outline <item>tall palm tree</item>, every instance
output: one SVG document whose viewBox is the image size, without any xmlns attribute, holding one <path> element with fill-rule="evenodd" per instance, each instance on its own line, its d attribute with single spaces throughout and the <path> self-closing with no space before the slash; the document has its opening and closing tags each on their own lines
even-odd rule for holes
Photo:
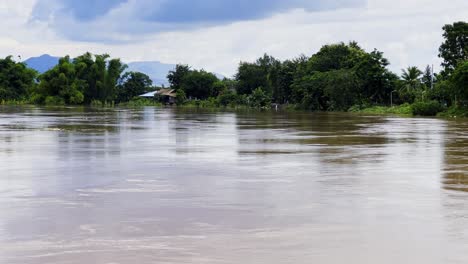
<svg viewBox="0 0 468 264">
<path fill-rule="evenodd" d="M 409 91 L 413 90 L 413 91 L 420 87 L 421 83 L 421 78 L 420 78 L 423 73 L 423 72 L 416 67 L 414 66 L 410 66 L 412 67 L 408 67 L 405 71 L 405 69 L 402 70 L 402 77 L 404 85 L 405 88 Z"/>
</svg>

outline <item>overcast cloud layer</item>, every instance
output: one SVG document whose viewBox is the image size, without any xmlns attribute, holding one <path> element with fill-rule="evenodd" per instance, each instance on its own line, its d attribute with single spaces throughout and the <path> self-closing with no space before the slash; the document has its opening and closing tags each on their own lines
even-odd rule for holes
<svg viewBox="0 0 468 264">
<path fill-rule="evenodd" d="M 104 1 L 84 0 L 1 0 L 0 5 L 0 15 L 3 19 L 0 31 L 0 55 L 20 55 L 24 58 L 47 53 L 60 56 L 67 54 L 74 56 L 86 51 L 101 53 L 107 52 L 126 61 L 147 60 L 157 60 L 167 63 L 184 63 L 229 75 L 233 74 L 239 61 L 250 61 L 266 52 L 281 59 L 291 58 L 300 54 L 312 55 L 324 44 L 342 41 L 356 40 L 367 50 L 376 49 L 383 51 L 392 64 L 390 68 L 399 74 L 401 68 L 411 65 L 422 67 L 428 64 L 440 64 L 437 54 L 438 47 L 442 41 L 442 25 L 468 19 L 468 0 L 454 0 L 447 2 L 432 0 L 338 0 L 334 1 L 290 0 L 223 0 L 108 0 Z"/>
</svg>

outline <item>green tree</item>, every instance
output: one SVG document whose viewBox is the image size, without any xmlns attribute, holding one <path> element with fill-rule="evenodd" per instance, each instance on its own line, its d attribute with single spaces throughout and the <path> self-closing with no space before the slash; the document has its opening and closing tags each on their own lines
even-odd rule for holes
<svg viewBox="0 0 468 264">
<path fill-rule="evenodd" d="M 421 80 L 424 85 L 425 85 L 426 89 L 428 89 L 432 87 L 433 86 L 433 82 L 435 82 L 435 77 L 432 71 L 432 67 L 429 65 L 427 65 L 423 73 Z"/>
<path fill-rule="evenodd" d="M 183 65 L 179 64 L 177 65 L 176 65 L 175 69 L 169 72 L 167 76 L 167 78 L 172 88 L 177 90 L 181 88 L 182 82 L 185 76 L 190 72 L 190 67 L 187 65 Z"/>
<path fill-rule="evenodd" d="M 459 64 L 455 69 L 450 79 L 452 94 L 454 98 L 455 103 L 457 104 L 461 103 L 466 104 L 468 104 L 468 60 L 467 60 L 462 63 L 459 63 Z"/>
<path fill-rule="evenodd" d="M 137 96 L 141 95 L 147 92 L 151 91 L 153 83 L 149 76 L 143 73 L 139 72 L 126 72 L 119 81 L 118 90 L 118 102 L 126 102 Z"/>
<path fill-rule="evenodd" d="M 335 70 L 326 72 L 323 76 L 325 79 L 323 83 L 325 84 L 324 89 L 324 94 L 328 101 L 327 102 L 326 109 L 330 111 L 346 111 L 352 106 L 356 103 L 356 87 L 359 87 L 359 81 L 357 77 L 355 72 L 351 69 L 343 69 L 339 70 Z"/>
<path fill-rule="evenodd" d="M 34 70 L 27 68 L 25 64 L 16 62 L 12 58 L 12 56 L 9 56 L 4 59 L 0 59 L 0 101 L 4 100 L 19 99 L 26 97 L 28 92 L 35 86 L 35 81 L 37 74 Z"/>
<path fill-rule="evenodd" d="M 316 72 L 324 72 L 332 70 L 337 70 L 345 68 L 351 68 L 354 64 L 353 57 L 353 48 L 351 48 L 347 45 L 343 43 L 339 43 L 337 44 L 325 45 L 320 49 L 318 53 L 314 54 L 310 59 L 308 63 L 307 69 L 309 73 Z"/>
<path fill-rule="evenodd" d="M 417 67 L 413 66 L 402 70 L 402 77 L 401 75 L 404 84 L 404 88 L 409 92 L 417 90 L 417 89 L 421 88 L 421 75 L 423 74 Z"/>
<path fill-rule="evenodd" d="M 324 92 L 326 85 L 326 79 L 325 77 L 326 73 L 317 72 L 311 75 L 304 75 L 300 77 L 296 77 L 291 87 L 292 89 L 292 98 L 296 104 L 298 104 L 303 109 L 315 111 L 320 111 L 327 110 L 327 99 Z"/>
<path fill-rule="evenodd" d="M 451 74 L 455 69 L 459 63 L 468 60 L 468 23 L 464 22 L 456 22 L 456 23 L 445 25 L 443 28 L 444 31 L 443 36 L 445 40 L 442 44 L 439 49 L 439 57 L 443 59 L 442 65 L 444 68 L 444 75 L 447 76 Z"/>
<path fill-rule="evenodd" d="M 248 99 L 251 106 L 255 108 L 265 108 L 270 107 L 271 103 L 271 97 L 264 91 L 262 87 L 257 87 L 259 88 L 255 89 L 249 97 Z"/>
<path fill-rule="evenodd" d="M 178 91 L 177 89 L 176 96 L 176 104 L 181 105 L 185 103 L 187 99 L 185 92 L 181 89 L 179 89 Z"/>
<path fill-rule="evenodd" d="M 74 104 L 89 103 L 95 100 L 111 102 L 117 98 L 117 83 L 126 67 L 119 59 L 110 59 L 109 55 L 93 55 L 90 53 L 86 53 L 72 60 L 67 56 L 60 59 L 58 65 L 43 74 L 39 77 L 40 83 L 38 89 L 33 92 L 33 101 L 40 103 L 49 102 L 53 103 L 58 102 L 62 102 L 66 104 Z"/>
<path fill-rule="evenodd" d="M 100 55 L 94 55 L 89 52 L 77 57 L 73 60 L 76 70 L 76 78 L 85 82 L 86 86 L 84 90 L 85 100 L 88 103 L 94 100 L 105 101 L 115 101 L 117 94 L 117 84 L 121 75 L 127 66 L 120 61 L 120 59 L 110 59 L 110 56 L 106 54 Z"/>
<path fill-rule="evenodd" d="M 390 103 L 390 93 L 396 87 L 397 77 L 386 68 L 389 64 L 387 59 L 383 57 L 383 53 L 376 50 L 369 53 L 365 52 L 355 41 L 348 44 L 341 43 L 323 46 L 318 53 L 314 54 L 307 62 L 305 68 L 301 63 L 297 66 L 292 88 L 293 100 L 304 108 L 314 110 L 344 110 L 354 104 L 377 104 Z"/>
<path fill-rule="evenodd" d="M 40 83 L 37 90 L 34 91 L 32 97 L 36 103 L 63 104 L 81 104 L 84 100 L 84 96 L 83 92 L 87 84 L 83 80 L 79 80 L 76 75 L 75 65 L 71 63 L 70 58 L 67 56 L 60 59 L 58 65 L 43 74 L 39 77 Z"/>
<path fill-rule="evenodd" d="M 368 53 L 361 49 L 354 49 L 352 60 L 355 60 L 353 68 L 356 72 L 357 77 L 359 81 L 359 88 L 357 87 L 356 91 L 358 94 L 356 103 L 360 104 L 364 103 L 369 104 L 390 104 L 390 95 L 392 91 L 396 89 L 396 85 L 398 77 L 387 69 L 389 62 L 383 55 L 383 53 L 377 50 L 373 50 L 372 52 Z"/>
<path fill-rule="evenodd" d="M 216 97 L 219 91 L 215 90 L 220 86 L 215 86 L 219 81 L 217 77 L 213 74 L 203 70 L 197 71 L 199 70 L 192 70 L 187 73 L 182 79 L 180 84 L 180 88 L 185 92 L 186 96 L 190 98 L 201 99 L 206 99 L 210 97 Z"/>
<path fill-rule="evenodd" d="M 245 94 L 247 95 L 252 93 L 256 88 L 261 87 L 267 86 L 267 77 L 264 69 L 255 63 L 250 63 L 242 62 L 239 66 L 238 71 L 235 77 L 236 81 L 237 81 L 237 85 L 236 89 L 239 94 Z"/>
</svg>

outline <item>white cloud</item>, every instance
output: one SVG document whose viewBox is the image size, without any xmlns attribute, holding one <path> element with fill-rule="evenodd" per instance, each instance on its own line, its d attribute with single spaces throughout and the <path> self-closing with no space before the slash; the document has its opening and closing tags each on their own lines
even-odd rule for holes
<svg viewBox="0 0 468 264">
<path fill-rule="evenodd" d="M 251 61 L 260 56 L 265 52 L 282 59 L 291 58 L 301 54 L 310 55 L 315 52 L 324 44 L 342 41 L 356 40 L 368 50 L 377 49 L 383 51 L 392 64 L 390 68 L 398 74 L 403 67 L 414 65 L 422 68 L 428 64 L 440 65 L 437 51 L 442 39 L 441 27 L 445 24 L 467 19 L 468 15 L 468 1 L 454 0 L 449 3 L 432 0 L 369 0 L 366 8 L 348 9 L 320 12 L 307 12 L 303 10 L 294 10 L 262 20 L 239 22 L 227 25 L 175 32 L 152 34 L 145 34 L 143 38 L 125 43 L 115 44 L 74 42 L 61 38 L 48 28 L 46 23 L 38 23 L 28 24 L 28 17 L 35 1 L 27 0 L 18 5 L 18 1 L 4 0 L 0 6 L 0 16 L 4 18 L 4 26 L 0 31 L 0 55 L 21 54 L 25 57 L 48 53 L 56 55 L 77 55 L 86 51 L 98 53 L 109 53 L 113 56 L 122 58 L 126 61 L 147 60 L 158 60 L 169 63 L 184 63 L 229 75 L 234 73 L 239 61 Z M 111 13 L 108 17 L 98 20 L 100 26 L 95 28 L 112 28 L 112 19 L 118 19 L 117 15 Z M 116 34 L 113 36 L 124 37 L 116 29 L 101 34 Z M 90 23 L 91 28 L 97 24 Z M 125 12 L 119 9 L 114 12 Z M 98 35 L 99 31 L 93 30 Z"/>
</svg>

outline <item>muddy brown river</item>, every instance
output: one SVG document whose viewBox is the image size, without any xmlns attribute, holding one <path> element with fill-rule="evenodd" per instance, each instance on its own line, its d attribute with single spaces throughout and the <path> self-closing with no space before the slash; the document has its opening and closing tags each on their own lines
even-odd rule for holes
<svg viewBox="0 0 468 264">
<path fill-rule="evenodd" d="M 140 264 L 155 263 L 250 264 L 319 263 L 323 264 L 468 263 L 468 120 L 387 117 L 331 113 L 220 112 L 157 108 L 120 109 L 0 107 L 0 264 L 88 264 Z"/>
</svg>

